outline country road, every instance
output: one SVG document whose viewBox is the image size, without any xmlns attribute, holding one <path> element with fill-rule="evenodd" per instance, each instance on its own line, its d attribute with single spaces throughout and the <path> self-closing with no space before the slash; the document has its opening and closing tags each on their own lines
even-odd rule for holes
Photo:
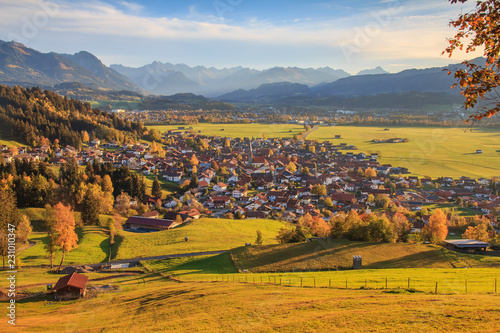
<svg viewBox="0 0 500 333">
<path fill-rule="evenodd" d="M 308 135 L 315 131 L 319 129 L 319 127 L 315 126 L 313 128 L 306 132 L 303 136 L 304 140 L 306 139 Z"/>
</svg>

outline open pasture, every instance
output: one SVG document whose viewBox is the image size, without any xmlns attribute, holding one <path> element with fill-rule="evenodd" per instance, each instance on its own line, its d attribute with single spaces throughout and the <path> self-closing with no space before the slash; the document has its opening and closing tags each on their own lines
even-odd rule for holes
<svg viewBox="0 0 500 333">
<path fill-rule="evenodd" d="M 500 176 L 500 129 L 475 128 L 468 132 L 463 128 L 413 127 L 375 127 L 353 126 L 320 126 L 317 130 L 310 133 L 308 138 L 320 141 L 328 140 L 337 144 L 344 143 L 356 146 L 359 152 L 370 153 L 379 153 L 379 162 L 407 168 L 413 175 L 437 177 L 445 176 L 454 177 L 468 176 L 474 178 Z M 226 137 L 250 137 L 259 138 L 264 135 L 269 138 L 290 138 L 294 135 L 304 130 L 304 126 L 287 124 L 202 124 L 178 126 L 150 126 L 164 132 L 170 130 L 176 130 L 180 127 L 187 129 L 192 126 L 195 132 L 200 132 L 205 135 L 216 135 Z M 373 143 L 374 139 L 398 138 L 409 138 L 408 143 Z M 341 139 L 334 139 L 336 135 L 341 135 Z M 481 150 L 482 154 L 477 154 L 476 150 Z"/>
</svg>

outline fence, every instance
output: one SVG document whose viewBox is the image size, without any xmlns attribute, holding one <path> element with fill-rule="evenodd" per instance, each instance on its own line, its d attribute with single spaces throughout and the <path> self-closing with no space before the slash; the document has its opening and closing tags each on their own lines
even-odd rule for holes
<svg viewBox="0 0 500 333">
<path fill-rule="evenodd" d="M 333 276 L 307 276 L 285 275 L 263 274 L 231 274 L 219 275 L 204 274 L 199 275 L 173 276 L 177 280 L 187 282 L 213 282 L 259 284 L 277 285 L 293 287 L 325 288 L 340 289 L 357 289 L 386 290 L 389 292 L 416 292 L 450 294 L 485 293 L 494 294 L 498 293 L 498 278 L 487 278 L 474 280 L 457 278 L 445 279 L 435 279 L 423 277 L 418 277 L 396 278 L 392 277 L 380 278 L 379 277 L 373 278 L 366 277 L 362 278 L 355 278 L 351 277 L 343 278 Z"/>
</svg>

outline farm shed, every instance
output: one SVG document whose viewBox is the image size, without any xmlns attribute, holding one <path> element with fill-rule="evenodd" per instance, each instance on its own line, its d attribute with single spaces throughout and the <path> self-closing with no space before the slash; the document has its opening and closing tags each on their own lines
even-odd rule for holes
<svg viewBox="0 0 500 333">
<path fill-rule="evenodd" d="M 133 229 L 131 230 L 142 228 L 140 229 L 145 229 L 158 231 L 171 229 L 180 224 L 179 223 L 169 219 L 146 218 L 146 217 L 133 216 L 129 217 L 125 223 L 127 229 Z"/>
<path fill-rule="evenodd" d="M 453 249 L 464 250 L 483 250 L 485 251 L 487 247 L 489 247 L 488 243 L 470 239 L 460 239 L 458 240 L 445 240 L 445 242 L 448 246 L 449 247 Z"/>
<path fill-rule="evenodd" d="M 53 289 L 55 294 L 58 299 L 76 299 L 85 296 L 86 286 L 88 276 L 83 275 L 76 272 L 65 276 L 59 279 Z"/>
</svg>

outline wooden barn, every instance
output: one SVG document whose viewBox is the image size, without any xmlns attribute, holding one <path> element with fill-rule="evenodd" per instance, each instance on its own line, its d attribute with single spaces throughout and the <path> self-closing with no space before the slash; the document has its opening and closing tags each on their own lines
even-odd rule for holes
<svg viewBox="0 0 500 333">
<path fill-rule="evenodd" d="M 57 299 L 77 299 L 85 296 L 86 288 L 86 284 L 89 277 L 75 272 L 71 274 L 65 276 L 59 279 L 53 289 L 56 295 Z"/>
<path fill-rule="evenodd" d="M 135 216 L 131 216 L 133 217 L 129 217 L 125 223 L 125 228 L 133 230 L 142 229 L 156 231 L 168 230 L 173 228 L 181 224 L 175 221 L 176 220 L 168 219 L 150 218 Z"/>
</svg>

